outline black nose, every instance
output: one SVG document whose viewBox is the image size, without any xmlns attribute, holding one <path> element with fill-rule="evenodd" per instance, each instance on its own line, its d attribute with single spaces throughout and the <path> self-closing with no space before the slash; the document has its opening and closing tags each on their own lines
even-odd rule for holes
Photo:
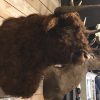
<svg viewBox="0 0 100 100">
<path fill-rule="evenodd" d="M 71 57 L 71 61 L 74 63 L 82 63 L 86 60 L 84 59 L 88 59 L 88 53 L 84 50 L 77 50 L 77 51 L 73 53 Z"/>
<path fill-rule="evenodd" d="M 87 57 L 88 52 L 84 50 L 80 50 L 82 49 L 78 50 L 74 53 L 74 54 L 78 56 L 82 56 L 83 55 L 86 59 Z"/>
<path fill-rule="evenodd" d="M 84 50 L 82 50 L 82 54 L 83 53 L 85 58 L 87 59 L 88 57 L 88 52 Z"/>
</svg>

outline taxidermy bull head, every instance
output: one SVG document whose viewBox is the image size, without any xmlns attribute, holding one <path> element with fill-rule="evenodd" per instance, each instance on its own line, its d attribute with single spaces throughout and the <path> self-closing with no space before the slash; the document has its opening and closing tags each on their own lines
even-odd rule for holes
<svg viewBox="0 0 100 100">
<path fill-rule="evenodd" d="M 89 56 L 92 51 L 89 45 L 87 37 L 90 32 L 91 34 L 91 32 L 87 30 L 80 18 L 78 13 L 70 10 L 67 12 L 61 13 L 55 9 L 55 13 L 47 16 L 35 14 L 27 16 L 27 17 L 14 18 L 10 18 L 4 21 L 4 22 L 0 28 L 0 77 L 1 77 L 0 81 L 0 85 L 3 90 L 7 94 L 14 96 L 26 98 L 31 97 L 35 92 L 37 89 L 42 76 L 44 75 L 46 69 L 53 65 L 58 64 L 63 64 L 61 65 L 70 64 L 81 65 L 85 62 L 91 57 Z M 71 69 L 68 66 L 66 70 L 67 70 Z"/>
</svg>

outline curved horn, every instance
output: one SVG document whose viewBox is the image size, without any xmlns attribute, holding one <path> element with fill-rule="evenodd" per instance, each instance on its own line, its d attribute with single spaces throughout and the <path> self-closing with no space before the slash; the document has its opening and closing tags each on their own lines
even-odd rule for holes
<svg viewBox="0 0 100 100">
<path fill-rule="evenodd" d="M 88 16 L 90 13 L 96 13 L 96 15 L 98 14 L 99 11 L 100 11 L 100 5 L 84 5 L 84 6 L 62 6 L 62 7 L 59 7 L 55 9 L 54 13 L 57 15 L 63 14 L 68 12 L 78 12 L 79 11 L 79 12 L 83 12 L 83 11 L 88 12 Z M 95 11 L 95 12 L 92 11 Z M 86 14 L 87 14 L 87 13 Z M 87 16 L 87 15 L 86 16 Z"/>
<path fill-rule="evenodd" d="M 85 32 L 88 34 L 94 34 L 100 32 L 100 29 L 96 30 L 86 30 Z"/>
</svg>

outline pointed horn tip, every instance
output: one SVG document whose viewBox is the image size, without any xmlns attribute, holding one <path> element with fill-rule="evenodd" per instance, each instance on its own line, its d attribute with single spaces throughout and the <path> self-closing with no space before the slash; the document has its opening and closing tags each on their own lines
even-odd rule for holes
<svg viewBox="0 0 100 100">
<path fill-rule="evenodd" d="M 70 5 L 73 6 L 74 6 L 74 0 L 70 0 Z"/>
</svg>

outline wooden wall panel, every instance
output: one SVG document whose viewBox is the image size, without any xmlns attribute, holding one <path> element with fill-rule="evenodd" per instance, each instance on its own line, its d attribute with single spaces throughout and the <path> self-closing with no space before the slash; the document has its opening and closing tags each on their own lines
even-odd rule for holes
<svg viewBox="0 0 100 100">
<path fill-rule="evenodd" d="M 4 19 L 5 18 L 0 17 L 0 25 L 2 25 L 2 23 Z"/>
<path fill-rule="evenodd" d="M 25 0 L 34 8 L 41 14 L 46 14 L 46 15 L 51 13 L 50 10 L 47 9 L 43 4 L 43 3 L 38 0 Z"/>
<path fill-rule="evenodd" d="M 12 5 L 20 11 L 24 13 L 26 15 L 28 15 L 34 13 L 38 13 L 38 11 L 36 10 L 30 5 L 25 1 L 27 0 L 4 0 L 6 1 Z"/>
<path fill-rule="evenodd" d="M 49 10 L 53 13 L 56 7 L 61 6 L 61 5 L 58 0 L 40 0 Z"/>
<path fill-rule="evenodd" d="M 7 18 L 11 16 L 13 17 L 17 17 L 25 15 L 23 14 L 17 10 L 9 4 L 3 0 L 0 0 L 0 16 L 4 17 L 2 18 Z"/>
<path fill-rule="evenodd" d="M 58 0 L 0 0 L 0 16 L 5 17 L 3 18 L 14 17 L 24 16 L 34 13 L 48 14 L 52 13 L 57 6 L 60 6 L 60 2 L 59 4 Z"/>
</svg>

